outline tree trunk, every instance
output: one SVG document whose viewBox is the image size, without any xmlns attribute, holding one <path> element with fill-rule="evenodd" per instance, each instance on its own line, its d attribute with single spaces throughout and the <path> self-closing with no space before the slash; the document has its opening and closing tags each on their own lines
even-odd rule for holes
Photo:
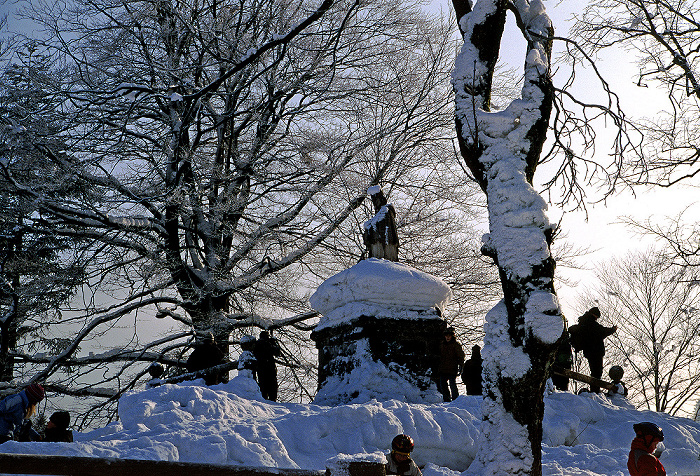
<svg viewBox="0 0 700 476">
<path fill-rule="evenodd" d="M 510 3 L 504 0 L 477 0 L 472 8 L 467 0 L 454 0 L 456 12 L 464 13 L 458 20 L 465 44 L 457 59 L 453 76 L 457 133 L 462 157 L 487 197 L 490 231 L 483 238 L 482 253 L 492 258 L 498 266 L 504 297 L 487 315 L 485 327 L 484 366 L 484 405 L 479 448 L 470 472 L 487 475 L 541 475 L 541 453 L 544 386 L 557 345 L 564 330 L 564 320 L 553 285 L 555 263 L 550 252 L 553 230 L 545 214 L 547 205 L 532 187 L 533 176 L 542 150 L 552 106 L 553 90 L 549 75 L 552 27 L 540 1 Z M 490 96 L 507 10 L 512 10 L 528 43 L 525 62 L 525 76 L 522 96 L 502 111 L 490 112 Z"/>
</svg>

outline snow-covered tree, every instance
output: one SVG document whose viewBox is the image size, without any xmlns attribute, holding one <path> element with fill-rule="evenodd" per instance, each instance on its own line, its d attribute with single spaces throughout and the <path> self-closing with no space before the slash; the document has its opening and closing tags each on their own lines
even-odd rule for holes
<svg viewBox="0 0 700 476">
<path fill-rule="evenodd" d="M 493 259 L 498 266 L 504 298 L 486 316 L 484 351 L 484 403 L 479 450 L 470 472 L 486 475 L 519 474 L 540 475 L 544 387 L 553 353 L 564 329 L 564 321 L 553 284 L 555 262 L 550 252 L 554 231 L 545 214 L 547 205 L 533 187 L 533 178 L 545 140 L 554 99 L 554 89 L 550 76 L 550 62 L 553 28 L 541 1 L 510 0 L 453 0 L 464 44 L 456 60 L 453 76 L 457 133 L 461 154 L 471 173 L 486 195 L 489 220 L 489 233 L 484 236 L 482 252 Z M 511 11 L 527 44 L 521 97 L 510 102 L 503 110 L 493 111 L 491 107 L 495 71 L 507 14 Z"/>
</svg>

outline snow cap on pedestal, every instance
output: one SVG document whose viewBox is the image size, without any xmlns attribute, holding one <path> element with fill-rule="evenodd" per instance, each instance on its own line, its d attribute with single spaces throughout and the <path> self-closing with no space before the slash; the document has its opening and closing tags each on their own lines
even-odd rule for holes
<svg viewBox="0 0 700 476">
<path fill-rule="evenodd" d="M 317 328 L 346 323 L 363 315 L 380 317 L 413 319 L 418 318 L 425 318 L 424 311 L 436 308 L 442 312 L 445 305 L 450 301 L 452 293 L 448 285 L 439 278 L 406 265 L 382 259 L 369 258 L 333 276 L 321 284 L 309 300 L 312 308 L 321 313 L 322 317 Z"/>
</svg>

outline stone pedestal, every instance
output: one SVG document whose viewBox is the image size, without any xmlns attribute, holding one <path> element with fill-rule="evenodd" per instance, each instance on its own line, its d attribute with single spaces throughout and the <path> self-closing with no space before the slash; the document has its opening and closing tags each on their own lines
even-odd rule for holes
<svg viewBox="0 0 700 476">
<path fill-rule="evenodd" d="M 446 326 L 445 322 L 434 309 L 432 312 L 426 312 L 425 319 L 415 319 L 409 320 L 361 316 L 350 324 L 346 323 L 338 326 L 325 328 L 311 334 L 318 350 L 319 366 L 318 372 L 319 388 L 322 387 L 328 376 L 340 376 L 348 374 L 354 369 L 358 361 L 357 356 L 365 352 L 374 360 L 383 363 L 389 368 L 401 372 L 403 377 L 412 382 L 421 390 L 426 390 L 431 384 L 431 371 L 439 356 L 439 341 Z"/>
</svg>

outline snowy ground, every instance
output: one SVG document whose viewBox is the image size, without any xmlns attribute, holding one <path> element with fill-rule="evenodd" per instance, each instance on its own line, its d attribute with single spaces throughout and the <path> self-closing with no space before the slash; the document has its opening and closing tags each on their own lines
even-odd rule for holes
<svg viewBox="0 0 700 476">
<path fill-rule="evenodd" d="M 213 387 L 204 387 L 201 381 L 162 386 L 128 394 L 119 401 L 120 421 L 90 432 L 75 434 L 75 443 L 20 443 L 11 441 L 0 445 L 0 453 L 15 453 L 113 457 L 309 469 L 324 469 L 328 460 L 342 454 L 379 454 L 387 452 L 390 441 L 398 433 L 408 433 L 417 441 L 414 456 L 426 476 L 455 476 L 466 471 L 475 454 L 480 422 L 480 398 L 462 395 L 452 403 L 411 404 L 396 400 L 376 401 L 331 407 L 308 404 L 273 403 L 262 400 L 254 380 L 238 375 L 228 383 Z M 603 396 L 559 392 L 547 396 L 544 429 L 544 475 L 606 476 L 627 475 L 626 464 L 634 421 L 652 421 L 664 428 L 666 450 L 661 457 L 669 475 L 700 475 L 700 423 L 656 413 L 635 411 L 622 400 L 613 401 Z"/>
</svg>

